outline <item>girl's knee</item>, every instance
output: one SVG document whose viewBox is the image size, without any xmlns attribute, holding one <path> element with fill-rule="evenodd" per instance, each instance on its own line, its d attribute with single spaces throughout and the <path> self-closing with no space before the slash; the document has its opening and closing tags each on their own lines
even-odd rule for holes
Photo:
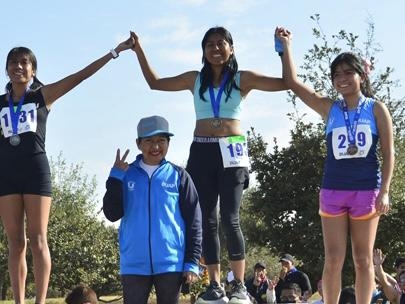
<svg viewBox="0 0 405 304">
<path fill-rule="evenodd" d="M 15 254 L 17 254 L 25 251 L 27 242 L 25 238 L 26 237 L 17 237 L 13 236 L 15 237 L 9 237 L 8 240 L 8 245 L 10 253 Z"/>
<path fill-rule="evenodd" d="M 372 268 L 372 257 L 371 257 L 367 255 L 356 256 L 357 255 L 353 256 L 354 267 L 357 269 L 368 269 Z"/>
<path fill-rule="evenodd" d="M 36 251 L 47 250 L 48 245 L 47 242 L 47 236 L 45 235 L 40 234 L 37 234 L 33 235 L 28 235 L 29 244 L 31 248 L 32 251 Z"/>
<path fill-rule="evenodd" d="M 339 271 L 342 269 L 344 261 L 344 257 L 342 257 L 339 255 L 331 254 L 333 255 L 326 256 L 324 264 L 324 268 L 327 270 L 332 271 L 332 272 Z"/>
</svg>

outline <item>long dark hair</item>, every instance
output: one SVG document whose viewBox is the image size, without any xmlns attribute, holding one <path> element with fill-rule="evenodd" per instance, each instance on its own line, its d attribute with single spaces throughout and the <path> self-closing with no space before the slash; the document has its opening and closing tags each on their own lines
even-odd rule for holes
<svg viewBox="0 0 405 304">
<path fill-rule="evenodd" d="M 213 85 L 213 73 L 211 65 L 207 61 L 204 54 L 205 46 L 210 35 L 218 34 L 224 37 L 225 41 L 227 41 L 232 48 L 233 46 L 233 41 L 231 33 L 223 27 L 213 27 L 208 30 L 205 34 L 202 40 L 201 44 L 203 52 L 202 60 L 203 66 L 200 72 L 200 84 L 199 95 L 202 100 L 206 101 L 203 94 L 207 89 L 210 85 Z M 226 101 L 230 96 L 232 88 L 238 89 L 240 88 L 236 85 L 235 76 L 238 70 L 238 64 L 235 55 L 234 51 L 230 56 L 229 60 L 223 68 L 221 73 L 222 75 L 226 72 L 228 72 L 228 78 L 224 91 L 226 94 Z"/>
<path fill-rule="evenodd" d="M 6 61 L 6 74 L 8 69 L 9 63 L 12 59 L 17 57 L 20 56 L 27 56 L 29 59 L 31 63 L 33 70 L 36 75 L 37 71 L 37 61 L 36 57 L 32 51 L 29 48 L 25 47 L 14 47 L 14 48 L 10 50 L 7 56 Z M 43 86 L 43 83 L 35 76 L 33 76 L 33 81 L 29 87 L 31 90 L 35 90 Z M 12 84 L 10 80 L 6 85 L 5 89 L 7 93 L 10 93 L 12 88 Z"/>
<path fill-rule="evenodd" d="M 364 96 L 369 97 L 374 97 L 367 71 L 365 66 L 368 64 L 358 55 L 351 52 L 345 52 L 338 55 L 333 61 L 330 68 L 331 72 L 331 78 L 333 83 L 336 70 L 337 66 L 343 63 L 345 63 L 355 70 L 360 76 L 364 77 L 364 81 L 361 84 L 361 91 Z"/>
</svg>

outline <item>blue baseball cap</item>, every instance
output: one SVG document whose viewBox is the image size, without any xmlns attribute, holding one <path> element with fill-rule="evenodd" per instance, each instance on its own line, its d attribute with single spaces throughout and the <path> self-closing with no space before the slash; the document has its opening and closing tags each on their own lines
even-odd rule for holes
<svg viewBox="0 0 405 304">
<path fill-rule="evenodd" d="M 170 133 L 169 130 L 169 126 L 168 121 L 164 118 L 160 116 L 149 116 L 151 117 L 146 117 L 141 119 L 138 124 L 137 128 L 138 138 L 142 138 L 151 137 L 156 135 L 161 134 L 168 136 L 172 136 L 175 134 Z"/>
</svg>

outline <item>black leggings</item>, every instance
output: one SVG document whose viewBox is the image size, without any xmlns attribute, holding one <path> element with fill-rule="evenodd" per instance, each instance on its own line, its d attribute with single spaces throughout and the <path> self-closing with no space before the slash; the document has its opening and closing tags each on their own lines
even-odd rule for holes
<svg viewBox="0 0 405 304">
<path fill-rule="evenodd" d="M 219 224 L 218 213 L 218 206 L 222 227 L 225 233 L 229 258 L 230 260 L 235 261 L 241 260 L 245 258 L 245 247 L 244 240 L 239 221 L 239 212 L 243 191 L 248 186 L 249 178 L 248 168 L 244 167 L 224 168 L 218 143 L 198 143 L 194 141 L 190 148 L 190 153 L 187 165 L 187 170 L 190 174 L 195 184 L 199 197 L 200 204 L 202 212 L 203 230 L 203 255 L 207 265 L 220 264 L 220 245 L 218 233 Z M 218 195 L 219 197 L 219 207 L 218 204 Z"/>
<path fill-rule="evenodd" d="M 122 275 L 121 278 L 123 286 L 123 290 L 124 304 L 147 304 L 150 293 L 153 285 L 155 288 L 157 300 L 157 304 L 177 304 L 178 302 L 182 280 L 182 272 L 172 272 L 170 273 L 165 273 L 154 275 Z"/>
</svg>

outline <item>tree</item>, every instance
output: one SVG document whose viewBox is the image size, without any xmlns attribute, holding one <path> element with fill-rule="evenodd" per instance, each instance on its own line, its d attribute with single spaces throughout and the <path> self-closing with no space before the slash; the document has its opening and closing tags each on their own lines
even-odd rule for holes
<svg viewBox="0 0 405 304">
<path fill-rule="evenodd" d="M 60 155 L 55 161 L 51 160 L 53 191 L 53 202 L 50 219 L 48 237 L 52 260 L 52 271 L 50 283 L 50 288 L 57 293 L 64 293 L 78 283 L 85 283 L 91 286 L 99 296 L 119 291 L 118 254 L 117 231 L 114 227 L 109 227 L 99 220 L 95 211 L 95 178 L 89 181 L 87 176 L 81 173 L 82 165 L 67 165 Z"/>
<path fill-rule="evenodd" d="M 4 300 L 5 298 L 6 300 L 7 290 L 10 285 L 8 274 L 8 267 L 7 269 L 8 261 L 8 252 L 6 236 L 2 225 L 0 225 L 0 299 Z"/>
<path fill-rule="evenodd" d="M 323 130 L 323 123 L 304 123 L 305 115 L 300 115 L 296 110 L 296 96 L 290 93 L 288 98 L 296 111 L 288 115 L 296 123 L 291 133 L 291 138 L 288 148 L 279 148 L 275 139 L 273 152 L 267 153 L 267 144 L 260 135 L 255 133 L 253 128 L 249 133 L 249 143 L 252 171 L 256 174 L 257 184 L 247 195 L 248 204 L 243 207 L 250 214 L 245 231 L 248 241 L 261 246 L 268 246 L 273 253 L 290 252 L 304 262 L 303 269 L 315 280 L 320 277 L 322 270 L 323 247 L 320 220 L 318 214 L 318 196 L 321 179 L 325 148 Z M 329 67 L 331 62 L 343 49 L 355 52 L 370 59 L 374 71 L 371 81 L 377 99 L 385 103 L 393 116 L 397 157 L 395 174 L 391 192 L 392 210 L 390 214 L 382 218 L 376 243 L 387 252 L 390 261 L 400 254 L 405 254 L 404 229 L 396 229 L 394 234 L 392 227 L 401 227 L 401 221 L 405 218 L 404 195 L 404 137 L 404 101 L 393 98 L 391 91 L 399 82 L 391 80 L 393 69 L 388 67 L 376 75 L 377 57 L 374 55 L 382 50 L 374 40 L 374 24 L 369 21 L 366 40 L 359 46 L 359 36 L 342 30 L 329 38 L 324 34 L 320 24 L 320 15 L 315 15 L 310 17 L 316 24 L 313 32 L 316 42 L 304 57 L 304 62 L 301 67 L 304 72 L 298 76 L 324 95 L 337 97 L 330 79 Z M 353 282 L 353 272 L 350 258 L 348 257 L 343 276 L 346 283 Z"/>
<path fill-rule="evenodd" d="M 52 267 L 48 296 L 62 296 L 74 286 L 80 283 L 84 283 L 93 287 L 99 296 L 114 293 L 120 290 L 120 280 L 118 271 L 118 252 L 117 229 L 111 226 L 106 226 L 97 216 L 95 209 L 96 205 L 95 194 L 96 183 L 94 178 L 90 180 L 82 172 L 82 165 L 67 165 L 60 153 L 55 162 L 51 157 L 50 162 L 52 174 L 52 183 L 53 189 L 51 213 L 48 228 L 48 240 L 51 253 Z M 0 229 L 0 287 L 2 287 L 2 298 L 4 299 L 10 286 L 7 268 L 7 258 L 8 254 L 6 238 L 1 226 Z M 26 296 L 30 297 L 34 296 L 34 280 L 32 270 L 32 260 L 29 250 L 27 260 L 28 265 L 27 286 Z"/>
</svg>

